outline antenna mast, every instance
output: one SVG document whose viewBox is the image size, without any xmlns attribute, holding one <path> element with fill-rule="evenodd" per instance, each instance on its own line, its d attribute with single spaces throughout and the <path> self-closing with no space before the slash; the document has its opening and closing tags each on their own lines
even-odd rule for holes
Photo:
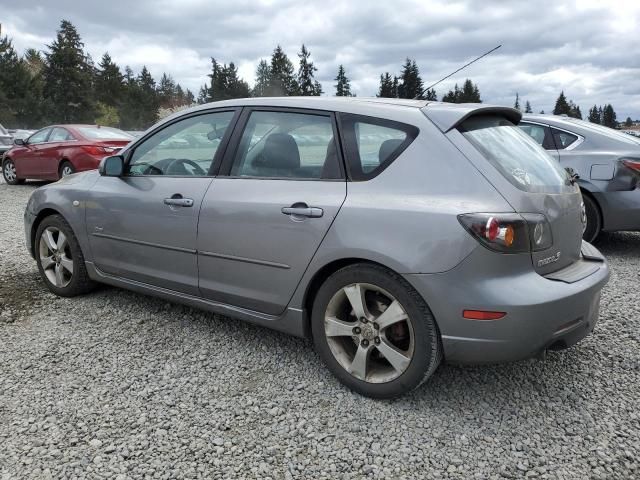
<svg viewBox="0 0 640 480">
<path fill-rule="evenodd" d="M 479 56 L 470 62 L 464 65 L 458 69 L 429 86 L 425 88 L 423 88 L 419 95 L 413 98 L 416 99 L 427 91 L 440 83 L 450 77 L 467 67 L 481 59 L 487 56 L 498 49 L 503 45 L 501 44 Z"/>
</svg>

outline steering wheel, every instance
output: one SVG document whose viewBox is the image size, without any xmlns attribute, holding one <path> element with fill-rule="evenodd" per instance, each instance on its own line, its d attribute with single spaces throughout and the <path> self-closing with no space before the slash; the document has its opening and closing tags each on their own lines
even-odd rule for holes
<svg viewBox="0 0 640 480">
<path fill-rule="evenodd" d="M 166 173 L 170 175 L 173 173 L 172 169 L 178 166 L 181 166 L 183 171 L 187 173 L 187 169 L 184 168 L 184 165 L 190 165 L 193 169 L 193 175 L 202 176 L 206 176 L 207 173 L 196 163 L 189 159 L 172 159 L 166 167 Z"/>
<path fill-rule="evenodd" d="M 145 162 L 140 162 L 133 165 L 136 167 L 146 166 L 145 167 L 138 175 L 142 174 L 143 175 L 162 175 L 163 171 L 159 168 L 149 163 Z"/>
</svg>

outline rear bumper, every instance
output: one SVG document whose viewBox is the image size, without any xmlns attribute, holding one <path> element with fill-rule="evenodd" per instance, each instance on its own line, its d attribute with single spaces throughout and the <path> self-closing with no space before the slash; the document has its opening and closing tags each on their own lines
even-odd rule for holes
<svg viewBox="0 0 640 480">
<path fill-rule="evenodd" d="M 507 255 L 496 262 L 495 254 L 479 247 L 457 267 L 448 272 L 432 275 L 405 275 L 406 279 L 424 296 L 439 325 L 446 360 L 453 363 L 492 363 L 514 361 L 533 357 L 548 349 L 558 349 L 570 347 L 589 334 L 594 328 L 599 316 L 600 291 L 609 279 L 609 267 L 604 259 L 583 258 L 584 267 L 592 271 L 586 277 L 578 275 L 577 281 L 555 280 L 541 276 L 532 269 L 530 255 Z M 462 312 L 466 309 L 506 312 L 506 316 L 498 320 L 483 321 L 463 319 Z"/>
</svg>

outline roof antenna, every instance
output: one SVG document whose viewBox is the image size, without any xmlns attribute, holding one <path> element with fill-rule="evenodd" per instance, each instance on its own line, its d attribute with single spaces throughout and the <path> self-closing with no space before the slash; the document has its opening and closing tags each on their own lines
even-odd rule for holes
<svg viewBox="0 0 640 480">
<path fill-rule="evenodd" d="M 414 97 L 414 100 L 423 95 L 424 93 L 440 83 L 450 77 L 459 72 L 470 65 L 474 63 L 498 49 L 503 45 L 501 44 L 479 56 L 470 62 L 464 65 L 450 74 L 444 77 L 433 84 L 427 87 L 422 89 L 420 93 Z"/>
</svg>

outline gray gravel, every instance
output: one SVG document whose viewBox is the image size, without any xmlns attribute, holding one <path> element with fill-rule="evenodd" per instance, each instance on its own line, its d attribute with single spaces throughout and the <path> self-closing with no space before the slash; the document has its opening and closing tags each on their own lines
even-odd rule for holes
<svg viewBox="0 0 640 480">
<path fill-rule="evenodd" d="M 323 367 L 310 342 L 133 293 L 105 287 L 88 296 L 72 299 L 58 299 L 46 290 L 24 246 L 22 212 L 34 185 L 12 187 L 0 182 L 0 479 L 29 478 L 398 478 L 640 478 L 640 234 L 609 234 L 599 245 L 612 264 L 612 279 L 603 294 L 601 320 L 594 334 L 571 350 L 550 355 L 546 362 L 530 361 L 491 367 L 441 367 L 430 381 L 415 393 L 395 401 L 375 401 L 355 395 L 339 384 Z"/>
</svg>

